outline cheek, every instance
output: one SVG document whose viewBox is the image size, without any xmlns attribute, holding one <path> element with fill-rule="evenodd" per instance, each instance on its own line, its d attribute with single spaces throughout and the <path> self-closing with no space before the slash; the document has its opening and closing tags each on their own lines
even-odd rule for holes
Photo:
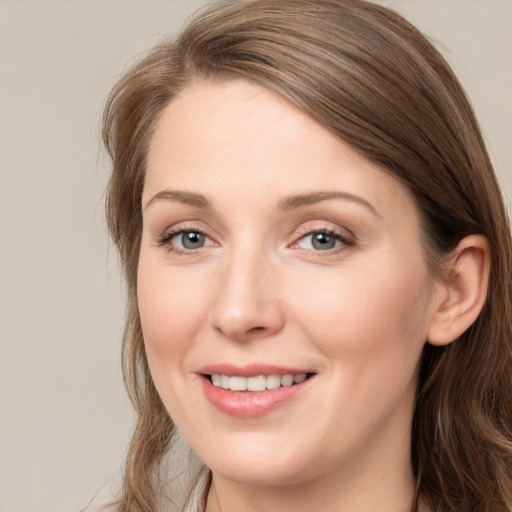
<svg viewBox="0 0 512 512">
<path fill-rule="evenodd" d="M 387 356 L 388 367 L 397 367 L 406 359 L 415 367 L 426 338 L 429 310 L 428 276 L 422 264 L 404 265 L 402 261 L 395 263 L 382 261 L 385 272 L 373 265 L 340 269 L 338 273 L 329 274 L 307 282 L 289 295 L 294 298 L 297 315 L 302 326 L 316 342 L 321 350 L 336 360 L 349 357 L 352 362 L 368 365 L 374 357 L 374 363 L 384 362 L 381 358 Z"/>
<path fill-rule="evenodd" d="M 138 273 L 138 287 L 137 294 L 139 310 L 144 338 L 149 359 L 161 362 L 186 350 L 190 346 L 190 342 L 205 320 L 208 309 L 208 294 L 203 281 L 178 270 L 173 272 L 161 265 L 147 260 L 141 255 Z"/>
</svg>

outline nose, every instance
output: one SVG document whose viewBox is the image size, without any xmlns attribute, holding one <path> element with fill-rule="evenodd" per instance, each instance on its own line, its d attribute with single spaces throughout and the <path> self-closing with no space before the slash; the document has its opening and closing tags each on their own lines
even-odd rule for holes
<svg viewBox="0 0 512 512">
<path fill-rule="evenodd" d="M 283 306 L 279 294 L 279 271 L 264 256 L 241 254 L 237 257 L 233 257 L 226 264 L 225 271 L 219 274 L 217 292 L 211 312 L 211 324 L 213 328 L 231 340 L 240 342 L 272 336 L 279 332 L 284 324 L 284 317 Z"/>
</svg>

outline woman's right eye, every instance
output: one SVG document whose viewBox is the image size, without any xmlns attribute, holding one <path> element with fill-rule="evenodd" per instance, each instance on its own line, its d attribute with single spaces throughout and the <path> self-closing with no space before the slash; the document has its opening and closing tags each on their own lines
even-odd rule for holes
<svg viewBox="0 0 512 512">
<path fill-rule="evenodd" d="M 213 241 L 208 236 L 201 232 L 196 230 L 182 230 L 177 232 L 167 234 L 160 242 L 160 245 L 166 245 L 170 246 L 170 250 L 181 252 L 184 251 L 192 251 L 212 245 Z"/>
</svg>

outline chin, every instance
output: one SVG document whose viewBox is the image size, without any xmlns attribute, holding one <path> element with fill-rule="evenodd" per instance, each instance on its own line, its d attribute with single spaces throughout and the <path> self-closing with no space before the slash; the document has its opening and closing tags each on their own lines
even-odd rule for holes
<svg viewBox="0 0 512 512">
<path fill-rule="evenodd" d="M 281 463 L 273 458 L 263 463 L 239 460 L 231 461 L 222 461 L 210 467 L 213 473 L 223 478 L 242 485 L 268 487 L 276 487 L 297 484 L 307 478 L 301 469 L 287 463 Z"/>
<path fill-rule="evenodd" d="M 312 458 L 307 456 L 307 451 L 303 445 L 288 445 L 281 439 L 268 440 L 260 434 L 255 436 L 246 436 L 233 433 L 225 444 L 219 439 L 215 446 L 215 451 L 209 447 L 198 447 L 197 453 L 213 473 L 231 481 L 246 485 L 267 486 L 279 486 L 297 483 L 310 477 L 315 464 L 306 462 Z"/>
</svg>

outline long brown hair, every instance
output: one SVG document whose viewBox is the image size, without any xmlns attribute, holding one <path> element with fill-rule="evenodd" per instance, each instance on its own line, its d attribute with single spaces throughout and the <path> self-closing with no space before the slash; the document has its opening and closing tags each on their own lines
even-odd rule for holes
<svg viewBox="0 0 512 512">
<path fill-rule="evenodd" d="M 412 193 L 423 222 L 423 246 L 432 272 L 437 273 L 442 257 L 467 234 L 484 234 L 490 244 L 492 265 L 487 302 L 476 323 L 449 347 L 424 346 L 412 436 L 412 466 L 418 478 L 418 493 L 434 511 L 499 512 L 512 511 L 512 325 L 511 280 L 512 256 L 509 226 L 503 202 L 475 116 L 463 90 L 447 63 L 429 41 L 414 27 L 393 11 L 363 0 L 244 0 L 216 4 L 191 21 L 177 38 L 163 42 L 142 58 L 116 85 L 106 104 L 103 131 L 104 143 L 114 163 L 107 194 L 107 221 L 123 263 L 128 291 L 127 317 L 123 345 L 124 379 L 138 418 L 126 461 L 123 495 L 118 509 L 123 512 L 154 512 L 160 489 L 154 475 L 172 443 L 174 425 L 161 402 L 149 374 L 136 300 L 138 256 L 142 226 L 141 205 L 148 142 L 160 113 L 179 91 L 196 79 L 227 80 L 238 76 L 262 85 L 287 99 L 360 153 L 400 180 Z"/>
</svg>

